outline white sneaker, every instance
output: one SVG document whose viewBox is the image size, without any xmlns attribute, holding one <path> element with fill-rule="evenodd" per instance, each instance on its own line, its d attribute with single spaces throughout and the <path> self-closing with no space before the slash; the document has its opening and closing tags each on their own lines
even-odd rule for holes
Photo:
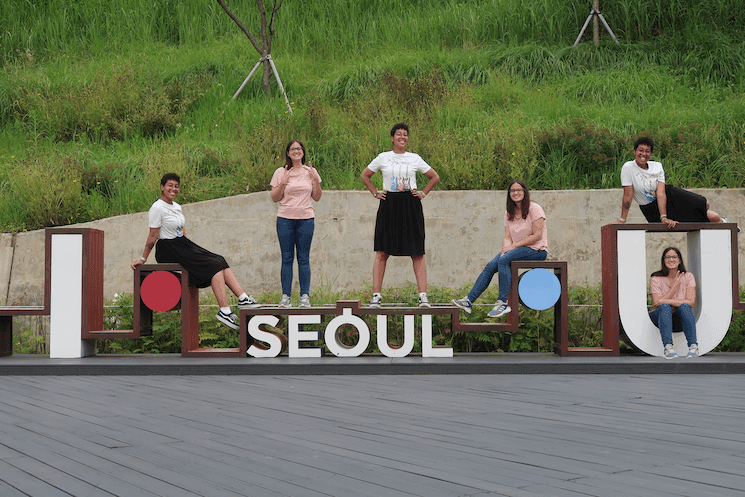
<svg viewBox="0 0 745 497">
<path fill-rule="evenodd" d="M 697 344 L 692 344 L 689 348 L 689 349 L 688 353 L 686 357 L 689 358 L 694 358 L 699 356 L 699 349 Z"/>
<path fill-rule="evenodd" d="M 427 295 L 420 295 L 419 298 L 418 302 L 418 306 L 421 308 L 431 308 L 431 305 L 428 299 Z"/>
<path fill-rule="evenodd" d="M 382 303 L 382 297 L 380 296 L 376 296 L 374 295 L 371 300 L 369 307 L 374 308 L 380 308 L 380 307 Z"/>
<path fill-rule="evenodd" d="M 663 354 L 664 358 L 668 360 L 673 359 L 679 357 L 676 353 L 672 344 L 667 344 L 665 346 Z"/>
<path fill-rule="evenodd" d="M 300 296 L 299 308 L 300 307 L 311 307 L 311 305 L 308 294 L 304 294 Z"/>
<path fill-rule="evenodd" d="M 277 305 L 281 308 L 288 308 L 292 307 L 291 300 L 289 295 L 283 294 L 280 303 Z"/>
</svg>

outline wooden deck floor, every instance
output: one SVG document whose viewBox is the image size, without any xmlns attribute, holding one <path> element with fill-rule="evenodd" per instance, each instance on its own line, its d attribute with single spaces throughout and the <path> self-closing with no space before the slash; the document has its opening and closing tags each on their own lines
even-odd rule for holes
<svg viewBox="0 0 745 497">
<path fill-rule="evenodd" d="M 741 375 L 615 375 L 181 376 L 4 376 L 0 382 L 0 496 L 29 496 L 293 496 L 374 496 L 472 497 L 491 496 L 742 496 L 745 488 L 745 393 Z"/>
</svg>

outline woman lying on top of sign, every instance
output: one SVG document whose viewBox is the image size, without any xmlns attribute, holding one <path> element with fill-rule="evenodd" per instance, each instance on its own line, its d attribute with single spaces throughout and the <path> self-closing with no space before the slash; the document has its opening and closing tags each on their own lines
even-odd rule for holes
<svg viewBox="0 0 745 497">
<path fill-rule="evenodd" d="M 201 288 L 212 287 L 220 309 L 216 316 L 217 320 L 234 329 L 238 329 L 238 319 L 229 306 L 225 286 L 227 285 L 238 298 L 238 308 L 255 308 L 261 306 L 253 298 L 245 293 L 231 269 L 223 257 L 208 251 L 194 243 L 186 237 L 184 216 L 180 205 L 174 201 L 179 192 L 180 178 L 176 173 L 167 173 L 161 179 L 162 196 L 150 207 L 148 219 L 150 229 L 142 256 L 131 264 L 132 269 L 146 261 L 154 245 L 156 250 L 155 258 L 158 263 L 179 263 L 189 274 L 189 285 Z"/>
<path fill-rule="evenodd" d="M 531 202 L 528 187 L 523 181 L 513 181 L 508 187 L 507 208 L 505 215 L 505 233 L 502 250 L 482 271 L 469 294 L 461 299 L 452 300 L 453 304 L 470 314 L 473 303 L 488 287 L 493 277 L 494 273 L 498 272 L 499 290 L 499 297 L 493 308 L 487 315 L 491 317 L 499 317 L 512 311 L 508 304 L 508 294 L 511 282 L 511 272 L 510 263 L 515 260 L 542 261 L 547 258 L 547 231 L 544 211 L 537 203 Z"/>
<path fill-rule="evenodd" d="M 709 210 L 709 202 L 705 197 L 665 183 L 665 174 L 661 163 L 649 160 L 654 148 L 654 143 L 652 139 L 647 137 L 640 137 L 634 144 L 634 154 L 635 160 L 626 162 L 622 167 L 621 174 L 621 181 L 623 189 L 622 211 L 618 223 L 625 223 L 631 206 L 632 199 L 636 200 L 641 210 L 648 222 L 661 222 L 672 228 L 680 222 L 728 222 L 716 212 Z"/>
<path fill-rule="evenodd" d="M 686 337 L 689 348 L 688 358 L 698 357 L 699 353 L 696 335 L 696 324 L 692 308 L 695 302 L 696 290 L 696 284 L 693 275 L 686 271 L 680 251 L 674 247 L 669 247 L 663 251 L 660 270 L 651 274 L 650 290 L 654 309 L 649 315 L 651 320 L 660 330 L 664 348 L 663 354 L 665 359 L 672 359 L 678 357 L 673 346 L 672 334 L 675 324 L 677 329 L 682 329 Z"/>
</svg>

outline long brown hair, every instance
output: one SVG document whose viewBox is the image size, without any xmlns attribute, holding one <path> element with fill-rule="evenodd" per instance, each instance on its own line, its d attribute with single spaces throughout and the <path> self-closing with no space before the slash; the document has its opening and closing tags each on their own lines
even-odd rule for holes
<svg viewBox="0 0 745 497">
<path fill-rule="evenodd" d="M 521 219 L 525 219 L 529 216 L 530 202 L 530 197 L 529 190 L 525 182 L 521 180 L 513 180 L 508 187 L 508 191 L 506 207 L 508 218 L 509 221 L 513 221 L 515 216 L 517 205 L 511 198 L 509 191 L 514 184 L 519 184 L 522 188 L 524 192 L 524 197 L 521 203 Z"/>
<path fill-rule="evenodd" d="M 679 260 L 678 269 L 677 267 L 679 273 L 685 273 L 686 271 L 681 253 L 678 248 L 674 247 L 668 247 L 663 250 L 661 258 L 661 269 L 655 272 L 650 276 L 661 276 L 665 277 L 669 275 L 669 270 L 665 264 L 665 256 L 669 250 L 673 250 L 677 255 Z"/>
<path fill-rule="evenodd" d="M 302 149 L 303 153 L 303 156 L 301 160 L 302 164 L 306 164 L 306 151 L 304 145 L 301 141 L 297 140 L 291 140 L 286 147 L 286 169 L 290 169 L 293 167 L 292 160 L 289 156 L 290 147 L 295 143 L 298 143 Z"/>
</svg>

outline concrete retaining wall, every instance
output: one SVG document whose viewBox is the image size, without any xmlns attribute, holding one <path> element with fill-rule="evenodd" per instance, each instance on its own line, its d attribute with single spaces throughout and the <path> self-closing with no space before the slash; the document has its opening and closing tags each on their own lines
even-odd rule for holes
<svg viewBox="0 0 745 497">
<path fill-rule="evenodd" d="M 505 191 L 434 191 L 423 201 L 427 231 L 426 254 L 429 284 L 455 288 L 472 284 L 484 266 L 501 248 L 506 195 Z M 279 289 L 280 253 L 276 235 L 276 205 L 269 198 L 268 192 L 255 193 L 185 205 L 187 235 L 197 243 L 226 257 L 248 293 Z M 332 291 L 364 287 L 371 283 L 373 255 L 372 242 L 377 202 L 367 191 L 327 191 L 316 205 L 316 225 L 311 257 L 313 276 L 312 291 L 322 284 Z M 619 218 L 622 193 L 620 189 L 571 191 L 532 191 L 530 197 L 544 208 L 548 219 L 549 259 L 568 261 L 570 285 L 598 285 L 601 279 L 600 227 Z M 44 230 L 0 236 L 0 306 L 22 301 L 41 301 L 44 272 Z M 110 298 L 116 293 L 134 291 L 130 262 L 141 255 L 148 230 L 146 212 L 76 225 L 101 229 L 105 232 L 105 297 Z M 733 222 L 745 221 L 745 189 L 730 190 L 694 190 L 708 197 L 712 208 Z M 676 245 L 685 252 L 685 234 L 647 234 L 649 272 L 658 269 L 661 250 L 668 245 Z M 394 257 L 389 259 L 384 286 L 401 285 L 414 279 L 410 258 Z M 635 204 L 628 222 L 646 222 Z M 740 264 L 740 281 L 745 282 L 745 265 Z M 740 244 L 739 251 L 742 260 L 743 248 Z"/>
</svg>

